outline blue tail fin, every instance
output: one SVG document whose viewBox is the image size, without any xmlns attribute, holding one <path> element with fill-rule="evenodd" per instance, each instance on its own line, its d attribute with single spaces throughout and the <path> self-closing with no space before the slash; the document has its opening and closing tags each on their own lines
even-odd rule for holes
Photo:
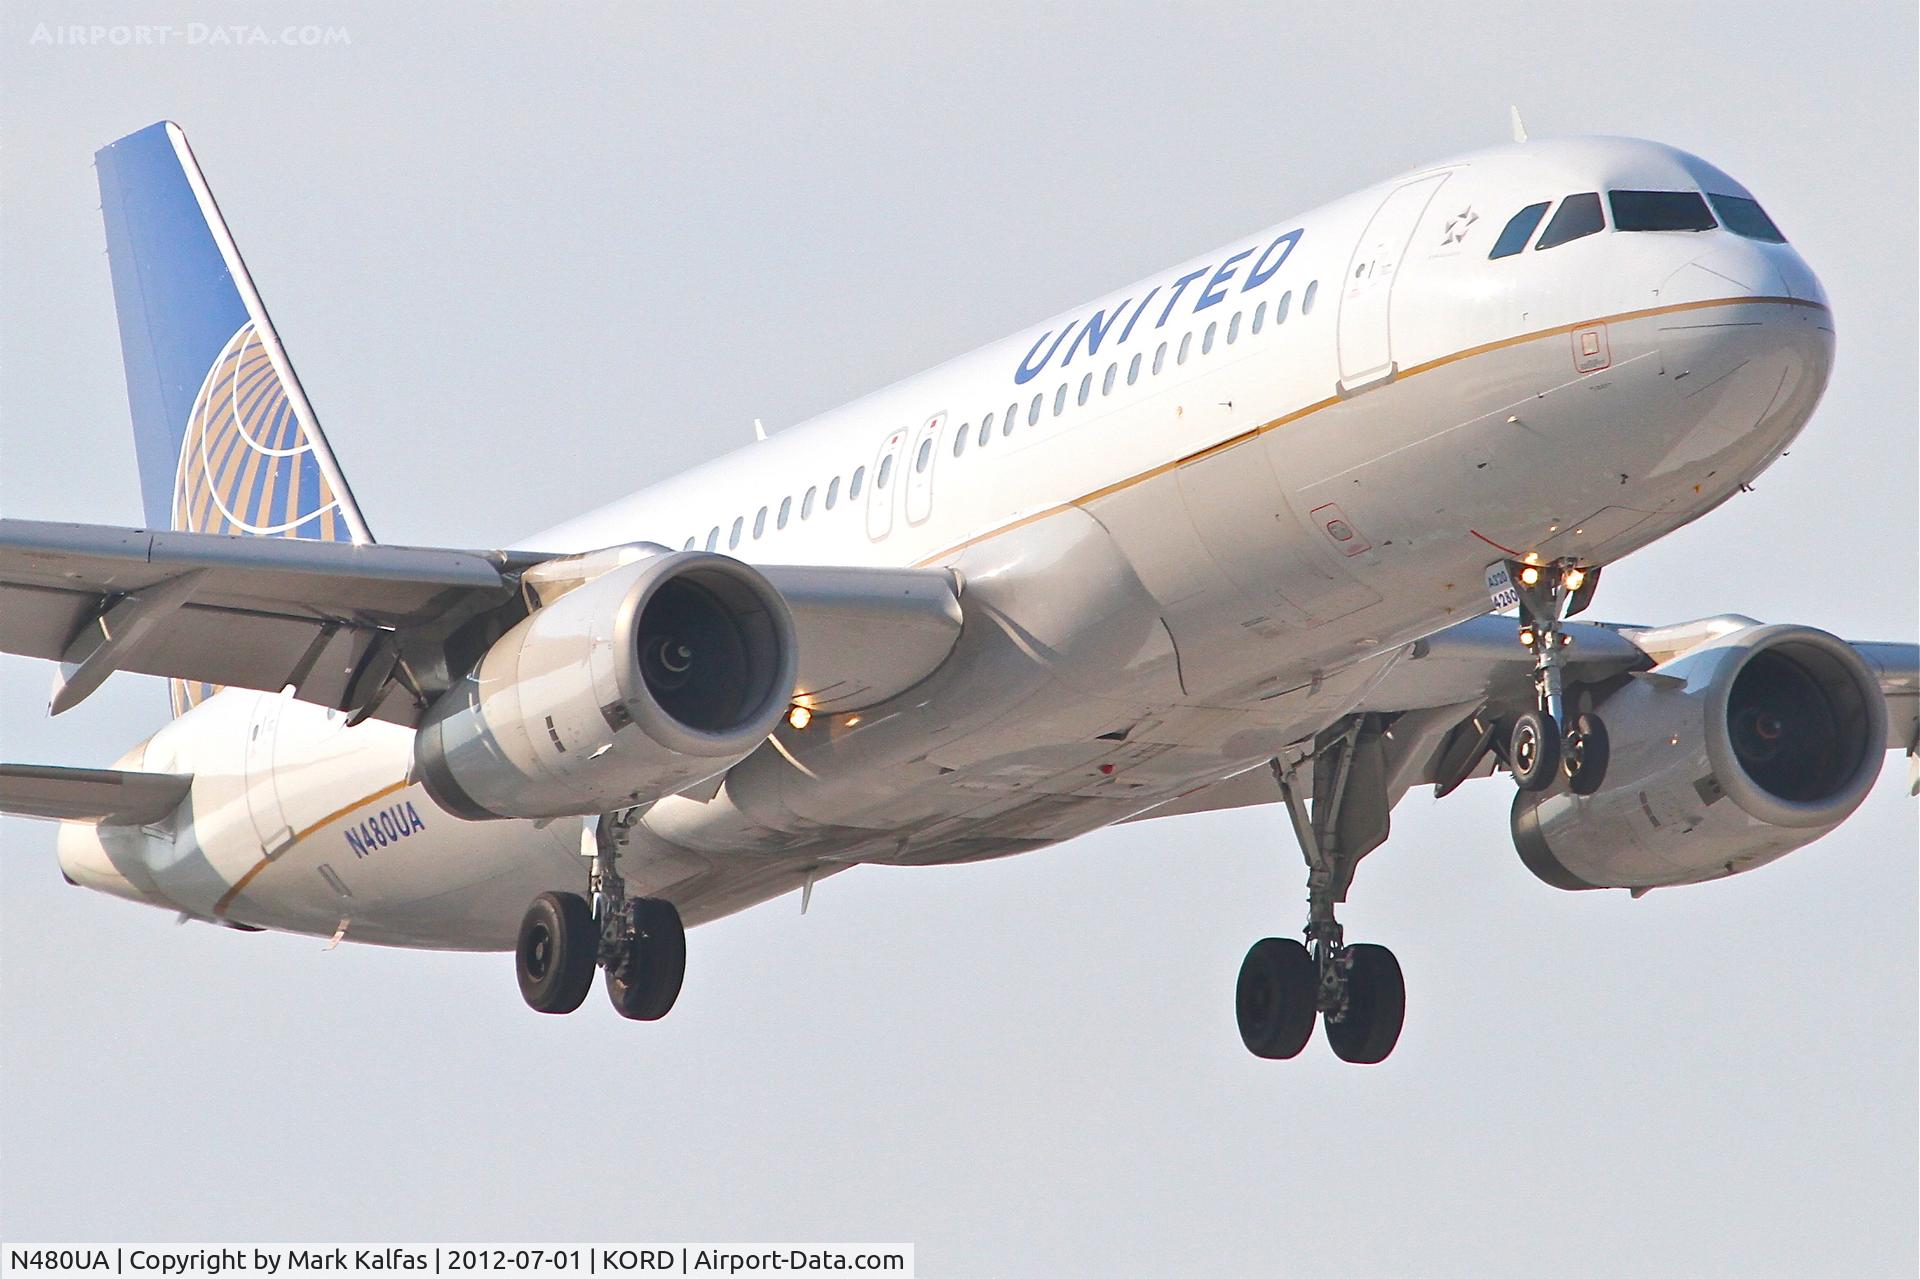
<svg viewBox="0 0 1920 1279">
<path fill-rule="evenodd" d="M 147 526 L 153 529 L 365 542 L 372 540 L 188 145 L 178 125 L 162 121 L 97 151 L 97 170 Z M 212 686 L 171 682 L 176 715 L 212 693 Z"/>
<path fill-rule="evenodd" d="M 96 161 L 147 523 L 151 528 L 363 542 L 372 541 L 180 128 L 162 121 L 100 149 Z"/>
</svg>

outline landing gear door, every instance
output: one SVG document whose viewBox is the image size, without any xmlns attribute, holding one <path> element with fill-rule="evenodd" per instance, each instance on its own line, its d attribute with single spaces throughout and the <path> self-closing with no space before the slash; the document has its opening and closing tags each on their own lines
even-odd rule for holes
<svg viewBox="0 0 1920 1279">
<path fill-rule="evenodd" d="M 875 455 L 867 491 L 867 533 L 871 540 L 878 541 L 888 536 L 892 529 L 897 490 L 902 486 L 900 470 L 907 437 L 906 428 L 890 432 Z"/>
<path fill-rule="evenodd" d="M 1400 273 L 1414 231 L 1432 199 L 1449 174 L 1439 173 L 1415 179 L 1394 189 L 1375 212 L 1358 241 L 1344 278 L 1338 322 L 1339 391 L 1344 395 L 1387 380 L 1397 373 L 1390 342 L 1390 306 L 1394 282 Z"/>
<path fill-rule="evenodd" d="M 907 463 L 908 473 L 906 484 L 906 518 L 910 525 L 920 525 L 930 517 L 933 498 L 933 482 L 940 452 L 939 441 L 946 416 L 943 412 L 928 419 L 917 432 Z"/>
</svg>

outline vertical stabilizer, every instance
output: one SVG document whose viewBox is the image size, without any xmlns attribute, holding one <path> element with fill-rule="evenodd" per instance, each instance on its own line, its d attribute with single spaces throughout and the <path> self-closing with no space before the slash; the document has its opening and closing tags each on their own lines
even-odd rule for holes
<svg viewBox="0 0 1920 1279">
<path fill-rule="evenodd" d="M 126 136 L 95 153 L 147 527 L 154 529 L 369 543 L 372 539 L 180 127 L 165 121 Z M 212 686 L 171 682 L 176 715 L 213 692 Z"/>
<path fill-rule="evenodd" d="M 147 524 L 156 529 L 370 542 L 371 538 L 180 128 L 162 121 L 99 150 L 96 162 Z"/>
</svg>

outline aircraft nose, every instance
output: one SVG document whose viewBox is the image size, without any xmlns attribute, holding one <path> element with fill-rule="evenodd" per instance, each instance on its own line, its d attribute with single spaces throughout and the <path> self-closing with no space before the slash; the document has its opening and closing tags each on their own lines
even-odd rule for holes
<svg viewBox="0 0 1920 1279">
<path fill-rule="evenodd" d="M 1661 296 L 1680 297 L 1788 297 L 1792 296 L 1788 282 L 1776 263 L 1753 242 L 1715 236 L 1661 280 L 1658 291 Z"/>
</svg>

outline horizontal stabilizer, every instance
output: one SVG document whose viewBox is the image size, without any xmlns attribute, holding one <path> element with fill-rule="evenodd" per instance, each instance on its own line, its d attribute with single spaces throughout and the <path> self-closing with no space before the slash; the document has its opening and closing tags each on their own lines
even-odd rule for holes
<svg viewBox="0 0 1920 1279">
<path fill-rule="evenodd" d="M 17 816 L 51 820 L 98 822 L 107 825 L 145 825 L 164 820 L 186 797 L 191 783 L 190 775 L 22 764 L 0 764 L 0 812 Z"/>
</svg>

